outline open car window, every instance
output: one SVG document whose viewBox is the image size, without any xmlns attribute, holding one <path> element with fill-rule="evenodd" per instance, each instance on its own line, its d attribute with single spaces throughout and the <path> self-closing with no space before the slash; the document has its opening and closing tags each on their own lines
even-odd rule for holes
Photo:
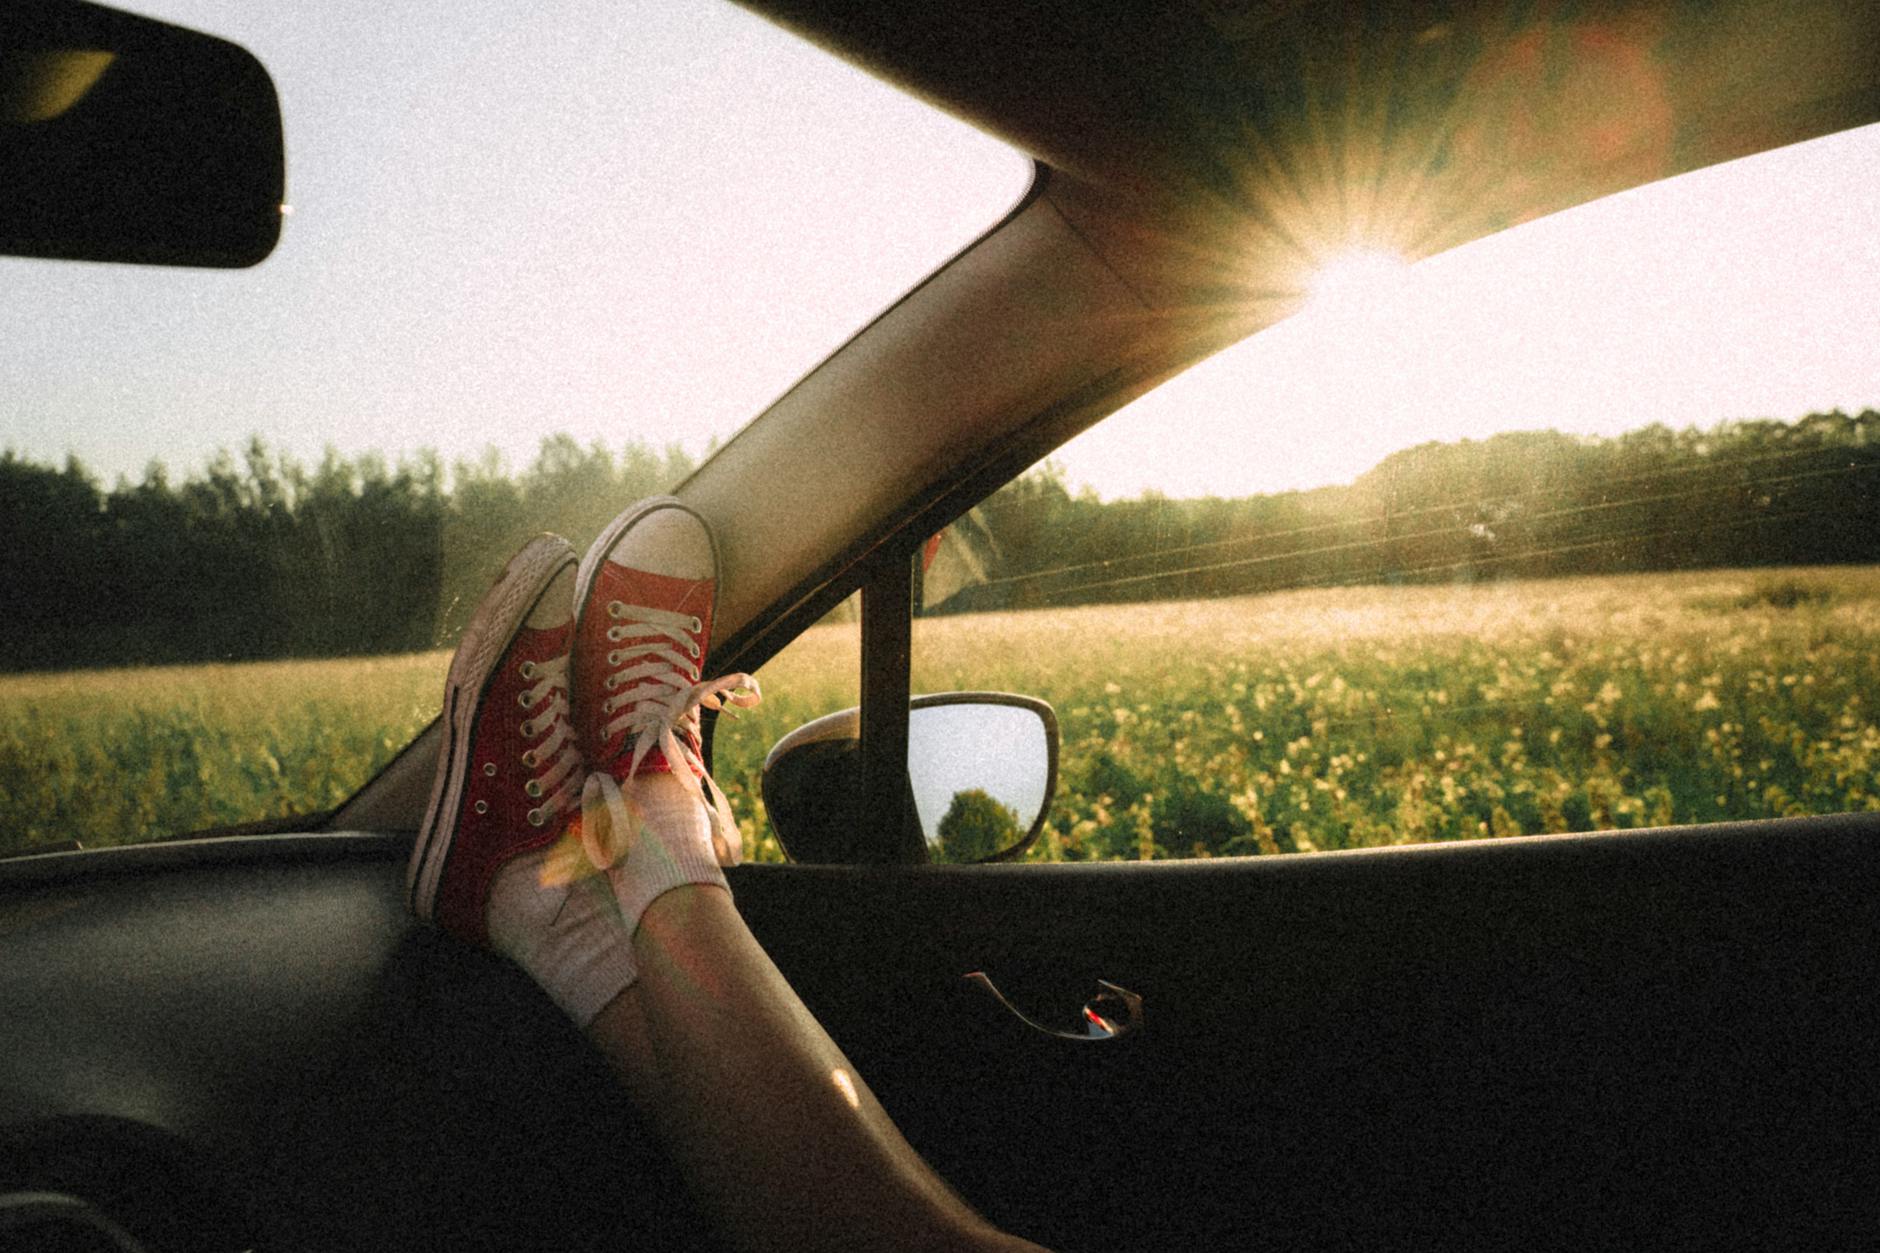
<svg viewBox="0 0 1880 1253">
<path fill-rule="evenodd" d="M 1880 352 L 1869 330 L 1880 262 L 1868 208 L 1880 162 L 1880 129 L 1872 127 L 1657 184 L 1515 229 L 1407 269 L 1362 250 L 1332 259 L 1306 311 L 1189 372 L 1071 443 L 952 526 L 931 558 L 914 643 L 914 691 L 1005 688 L 1054 702 L 1064 733 L 1058 797 L 1034 859 L 1210 857 L 1880 809 Z"/>
<path fill-rule="evenodd" d="M 0 258 L 0 297 L 10 328 L 0 345 L 0 562 L 0 854 L 140 841 L 327 810 L 354 791 L 435 716 L 456 632 L 509 553 L 544 528 L 584 545 L 627 500 L 665 490 L 853 332 L 1009 209 L 1030 178 L 1026 161 L 996 143 L 729 4 L 404 6 L 395 21 L 360 3 L 303 10 L 211 0 L 148 0 L 139 11 L 240 42 L 269 67 L 283 102 L 290 215 L 276 253 L 256 268 L 225 273 Z"/>
</svg>

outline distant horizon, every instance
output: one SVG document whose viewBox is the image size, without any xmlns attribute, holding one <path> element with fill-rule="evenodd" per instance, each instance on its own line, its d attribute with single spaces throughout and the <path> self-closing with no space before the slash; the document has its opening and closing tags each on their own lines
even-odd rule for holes
<svg viewBox="0 0 1880 1253">
<path fill-rule="evenodd" d="M 239 445 L 218 447 L 194 467 L 181 467 L 153 458 L 135 476 L 121 472 L 108 479 L 84 458 L 69 454 L 53 459 L 35 456 L 9 445 L 0 446 L 0 456 L 62 473 L 73 459 L 104 493 L 132 489 L 147 481 L 150 470 L 159 466 L 171 485 L 203 481 L 212 465 L 225 458 L 241 470 L 250 441 L 258 436 L 276 463 L 316 471 L 329 451 L 355 468 L 375 459 L 394 473 L 434 456 L 444 471 L 445 492 L 453 491 L 459 469 L 486 470 L 493 452 L 503 477 L 514 481 L 537 465 L 547 444 L 575 437 L 568 431 L 554 431 L 543 436 L 530 460 L 520 462 L 492 444 L 471 455 L 446 457 L 437 449 L 426 446 L 399 450 L 394 454 L 371 448 L 348 451 L 329 447 L 316 458 L 304 458 L 256 431 Z M 1880 396 L 1871 404 L 1818 406 L 1791 417 L 1759 415 L 1680 424 L 1647 421 L 1621 431 L 1587 433 L 1523 426 L 1450 438 L 1426 438 L 1385 452 L 1364 468 L 1344 479 L 1226 495 L 1215 493 L 1176 495 L 1150 486 L 1130 495 L 1108 495 L 1069 473 L 1055 450 L 1021 474 L 1052 468 L 1062 472 L 1065 488 L 1075 497 L 1091 492 L 1104 504 L 1162 498 L 1170 501 L 1237 500 L 1272 497 L 1352 486 L 1392 457 L 1426 446 L 1457 446 L 1515 435 L 1555 435 L 1585 443 L 1616 440 L 1658 426 L 1676 434 L 1707 434 L 1763 421 L 1791 427 L 1811 417 L 1840 413 L 1850 418 L 1880 413 Z M 674 440 L 660 447 L 635 437 L 609 444 L 599 440 L 573 441 L 585 453 L 598 447 L 616 460 L 634 451 L 668 459 L 675 451 L 695 469 L 716 452 L 717 443 L 697 451 Z"/>
</svg>

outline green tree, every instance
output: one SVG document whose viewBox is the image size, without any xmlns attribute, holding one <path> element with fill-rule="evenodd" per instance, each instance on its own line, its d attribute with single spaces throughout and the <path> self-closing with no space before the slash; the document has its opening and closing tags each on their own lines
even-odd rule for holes
<svg viewBox="0 0 1880 1253">
<path fill-rule="evenodd" d="M 939 841 L 934 853 L 936 861 L 960 864 L 980 861 L 1015 845 L 1022 834 L 1017 814 L 980 788 L 956 791 L 938 828 Z"/>
</svg>

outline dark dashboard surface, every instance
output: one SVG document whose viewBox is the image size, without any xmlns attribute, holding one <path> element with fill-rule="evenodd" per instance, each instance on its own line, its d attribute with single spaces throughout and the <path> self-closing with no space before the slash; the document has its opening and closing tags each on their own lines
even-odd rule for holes
<svg viewBox="0 0 1880 1253">
<path fill-rule="evenodd" d="M 323 1249 L 601 1247 L 622 1237 L 621 1170 L 635 1171 L 649 1199 L 633 1206 L 641 1235 L 678 1222 L 675 1247 L 697 1247 L 701 1238 L 675 1178 L 583 1040 L 513 967 L 419 928 L 403 911 L 402 876 L 408 836 L 307 836 L 148 848 L 54 866 L 15 866 L 0 899 L 0 1130 L 0 1190 L 54 1188 L 129 1214 L 133 1231 L 174 1233 L 178 1248 L 201 1248 L 215 1231 L 246 1232 L 232 1247 Z"/>
</svg>

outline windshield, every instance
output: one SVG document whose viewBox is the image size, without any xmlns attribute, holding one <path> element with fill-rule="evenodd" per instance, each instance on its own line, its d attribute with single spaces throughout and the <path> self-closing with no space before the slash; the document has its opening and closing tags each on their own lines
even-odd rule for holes
<svg viewBox="0 0 1880 1253">
<path fill-rule="evenodd" d="M 1023 192 L 1030 168 L 1018 155 L 731 6 L 713 3 L 428 4 L 276 6 L 217 0 L 151 0 L 138 11 L 242 42 L 270 68 L 282 96 L 291 212 L 278 251 L 253 271 L 211 272 L 0 259 L 9 330 L 0 344 L 0 528 L 9 538 L 0 579 L 8 620 L 0 659 L 0 852 L 136 841 L 330 808 L 353 791 L 435 715 L 454 634 L 510 551 L 537 530 L 588 538 L 625 500 L 666 489 L 862 324 L 985 228 Z"/>
<path fill-rule="evenodd" d="M 291 215 L 278 253 L 254 270 L 222 274 L 0 259 L 13 330 L 0 344 L 0 485 L 8 624 L 0 673 L 0 851 L 136 841 L 329 808 L 350 793 L 435 714 L 451 642 L 496 569 L 527 535 L 550 528 L 583 543 L 628 499 L 668 488 L 732 431 L 1012 203 L 1029 175 L 1017 155 L 727 5 L 440 6 L 390 24 L 362 4 L 322 6 L 318 20 L 275 6 L 173 2 L 147 11 L 243 41 L 278 77 L 287 122 Z M 1880 371 L 1870 319 L 1880 255 L 1870 216 L 1880 128 L 1867 128 L 1638 189 L 1409 266 L 1361 247 L 1329 260 L 1308 309 L 1119 412 L 986 504 L 928 570 L 916 687 L 1033 691 L 1062 711 L 1064 785 L 1044 850 L 1069 857 L 1181 850 L 1187 805 L 1229 852 L 1384 841 L 1410 830 L 1482 835 L 1817 811 L 1877 804 L 1874 456 Z M 751 763 L 719 770 L 760 831 L 754 764 L 822 686 L 792 655 L 853 671 L 851 647 L 807 640 L 766 667 L 767 703 L 735 733 Z M 1652 754 L 1675 731 L 1696 753 Z"/>
</svg>

